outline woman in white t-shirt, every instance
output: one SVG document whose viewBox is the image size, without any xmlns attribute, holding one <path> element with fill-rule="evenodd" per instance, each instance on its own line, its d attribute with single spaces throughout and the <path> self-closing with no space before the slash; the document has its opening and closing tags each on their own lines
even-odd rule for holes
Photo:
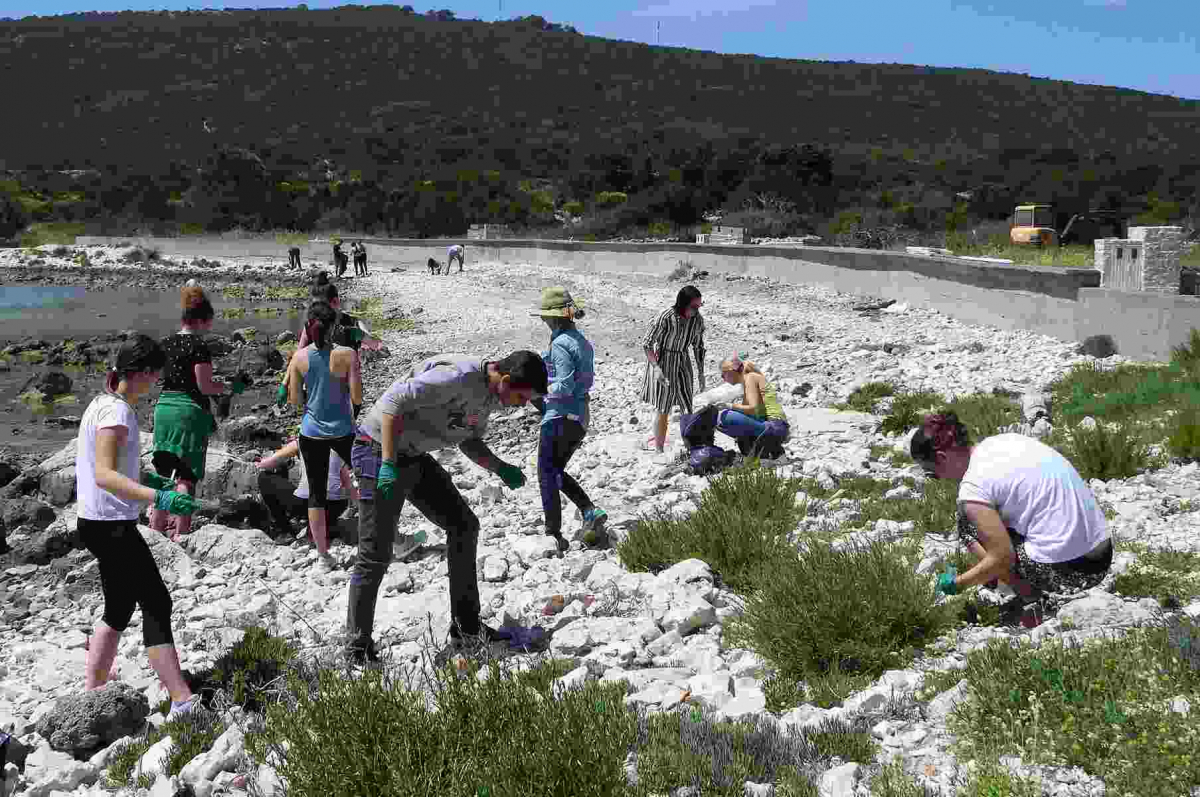
<svg viewBox="0 0 1200 797">
<path fill-rule="evenodd" d="M 1071 594 L 1099 585 L 1112 564 L 1113 547 L 1104 516 L 1090 488 L 1069 461 L 1058 452 L 1033 438 L 1017 434 L 998 434 L 971 446 L 968 432 L 953 413 L 929 415 L 911 440 L 910 453 L 932 478 L 961 479 L 958 497 L 960 538 L 981 561 L 962 575 L 940 574 L 938 591 L 953 595 L 959 588 L 997 581 L 1009 584 L 1025 599 L 1040 598 L 1044 593 Z"/>
<path fill-rule="evenodd" d="M 181 672 L 170 623 L 172 602 L 149 548 L 136 523 L 145 502 L 172 514 L 191 517 L 198 505 L 192 496 L 167 489 L 174 481 L 149 473 L 142 484 L 138 482 L 140 445 L 139 427 L 134 405 L 158 380 L 167 358 L 161 345 L 146 335 L 133 335 L 122 344 L 106 380 L 106 392 L 91 401 L 82 418 L 77 443 L 78 532 L 84 546 L 97 558 L 104 600 L 104 612 L 89 642 L 86 663 L 85 687 L 92 690 L 106 684 L 122 631 L 128 626 L 135 607 L 141 607 L 144 640 L 151 665 L 171 695 L 170 719 L 192 710 L 197 703 Z"/>
</svg>

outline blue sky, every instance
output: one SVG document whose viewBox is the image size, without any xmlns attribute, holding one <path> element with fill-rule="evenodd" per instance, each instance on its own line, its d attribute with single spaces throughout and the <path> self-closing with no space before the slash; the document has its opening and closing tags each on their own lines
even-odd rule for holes
<svg viewBox="0 0 1200 797">
<path fill-rule="evenodd" d="M 986 68 L 1085 83 L 1112 85 L 1200 100 L 1200 0 L 602 0 L 440 0 L 432 5 L 406 0 L 418 10 L 449 8 L 460 17 L 486 20 L 536 14 L 593 35 L 653 43 L 658 34 L 663 45 L 791 58 Z M 158 0 L 0 0 L 0 18 L 90 10 L 277 7 L 291 4 L 288 0 L 231 2 Z M 310 9 L 342 5 L 342 0 L 307 0 Z"/>
</svg>

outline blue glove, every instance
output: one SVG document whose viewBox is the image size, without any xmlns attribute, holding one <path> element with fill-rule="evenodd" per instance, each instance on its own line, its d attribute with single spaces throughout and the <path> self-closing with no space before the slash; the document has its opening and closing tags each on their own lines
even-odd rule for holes
<svg viewBox="0 0 1200 797">
<path fill-rule="evenodd" d="M 955 568 L 951 567 L 947 571 L 939 575 L 937 583 L 936 592 L 940 594 L 949 595 L 955 595 L 957 591 Z"/>
<path fill-rule="evenodd" d="M 398 473 L 396 466 L 392 461 L 385 461 L 381 464 L 376 481 L 376 487 L 380 495 L 386 500 L 391 500 L 394 492 L 394 486 Z"/>
<path fill-rule="evenodd" d="M 525 485 L 526 481 L 526 477 L 519 467 L 507 464 L 498 467 L 495 472 L 501 479 L 509 489 L 518 489 Z"/>
<path fill-rule="evenodd" d="M 155 500 L 155 508 L 177 516 L 191 516 L 198 510 L 199 504 L 193 496 L 175 491 L 157 490 Z"/>
</svg>

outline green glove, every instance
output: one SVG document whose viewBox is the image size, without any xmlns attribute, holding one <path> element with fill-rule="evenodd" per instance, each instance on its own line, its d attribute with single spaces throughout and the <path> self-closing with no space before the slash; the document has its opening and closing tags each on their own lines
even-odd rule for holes
<svg viewBox="0 0 1200 797">
<path fill-rule="evenodd" d="M 147 473 L 142 475 L 141 484 L 145 486 L 151 487 L 156 490 L 169 490 L 174 487 L 175 483 L 173 479 L 162 476 L 156 473 Z"/>
<path fill-rule="evenodd" d="M 939 575 L 936 589 L 937 593 L 948 595 L 955 595 L 957 591 L 957 587 L 955 579 L 956 575 L 952 572 L 945 572 Z"/>
<path fill-rule="evenodd" d="M 286 383 L 281 383 L 277 391 L 276 400 L 276 406 L 283 406 L 287 403 L 288 397 L 288 389 Z"/>
<path fill-rule="evenodd" d="M 380 495 L 386 500 L 391 500 L 393 496 L 394 486 L 398 473 L 396 466 L 392 461 L 385 461 L 381 464 L 376 481 L 376 487 Z"/>
<path fill-rule="evenodd" d="M 239 379 L 229 383 L 231 395 L 238 395 L 245 391 L 248 385 Z"/>
<path fill-rule="evenodd" d="M 360 328 L 354 327 L 348 329 L 346 335 L 348 340 L 353 344 L 360 344 L 365 339 L 366 335 Z"/>
<path fill-rule="evenodd" d="M 519 467 L 507 464 L 503 464 L 497 468 L 496 473 L 509 489 L 518 489 L 525 485 L 526 481 L 526 477 Z"/>
<path fill-rule="evenodd" d="M 165 490 L 158 490 L 156 494 L 155 503 L 156 508 L 178 516 L 190 516 L 196 512 L 199 507 L 197 500 L 192 496 L 188 494 Z"/>
</svg>

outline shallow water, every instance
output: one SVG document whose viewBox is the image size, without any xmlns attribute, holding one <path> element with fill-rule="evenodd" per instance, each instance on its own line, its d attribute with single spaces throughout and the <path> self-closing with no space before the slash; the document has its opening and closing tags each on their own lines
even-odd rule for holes
<svg viewBox="0 0 1200 797">
<path fill-rule="evenodd" d="M 160 337 L 177 330 L 180 319 L 179 296 L 176 291 L 160 291 L 131 288 L 98 289 L 76 286 L 0 285 L 0 340 L 34 337 L 53 342 L 67 338 L 86 338 L 132 328 L 155 337 Z M 300 312 L 291 310 L 291 303 L 286 301 L 249 301 L 242 299 L 227 299 L 217 290 L 208 294 L 216 312 L 213 333 L 227 335 L 240 327 L 251 326 L 272 337 L 285 330 L 299 333 L 301 322 Z M 224 317 L 239 310 L 244 312 L 243 317 Z"/>
<path fill-rule="evenodd" d="M 157 338 L 178 330 L 180 319 L 178 292 L 130 288 L 99 289 L 76 286 L 0 285 L 0 342 L 35 337 L 52 343 L 68 338 L 83 339 L 129 329 L 140 331 Z M 0 447 L 50 453 L 75 437 L 77 429 L 46 420 L 67 416 L 81 416 L 92 398 L 104 389 L 102 368 L 52 367 L 69 375 L 75 383 L 71 394 L 48 406 L 32 407 L 18 399 L 22 386 L 47 366 L 28 364 L 16 356 L 5 366 L 0 366 Z M 263 342 L 272 342 L 279 333 L 287 329 L 298 334 L 302 323 L 301 314 L 287 301 L 251 301 L 224 297 L 221 291 L 208 292 L 216 313 L 212 332 L 224 336 L 239 328 L 254 326 Z M 257 401 L 270 400 L 273 390 L 249 390 L 234 405 L 235 416 Z M 157 389 L 138 406 L 139 422 L 147 429 Z M 226 317 L 232 312 L 243 311 L 242 317 Z"/>
</svg>

